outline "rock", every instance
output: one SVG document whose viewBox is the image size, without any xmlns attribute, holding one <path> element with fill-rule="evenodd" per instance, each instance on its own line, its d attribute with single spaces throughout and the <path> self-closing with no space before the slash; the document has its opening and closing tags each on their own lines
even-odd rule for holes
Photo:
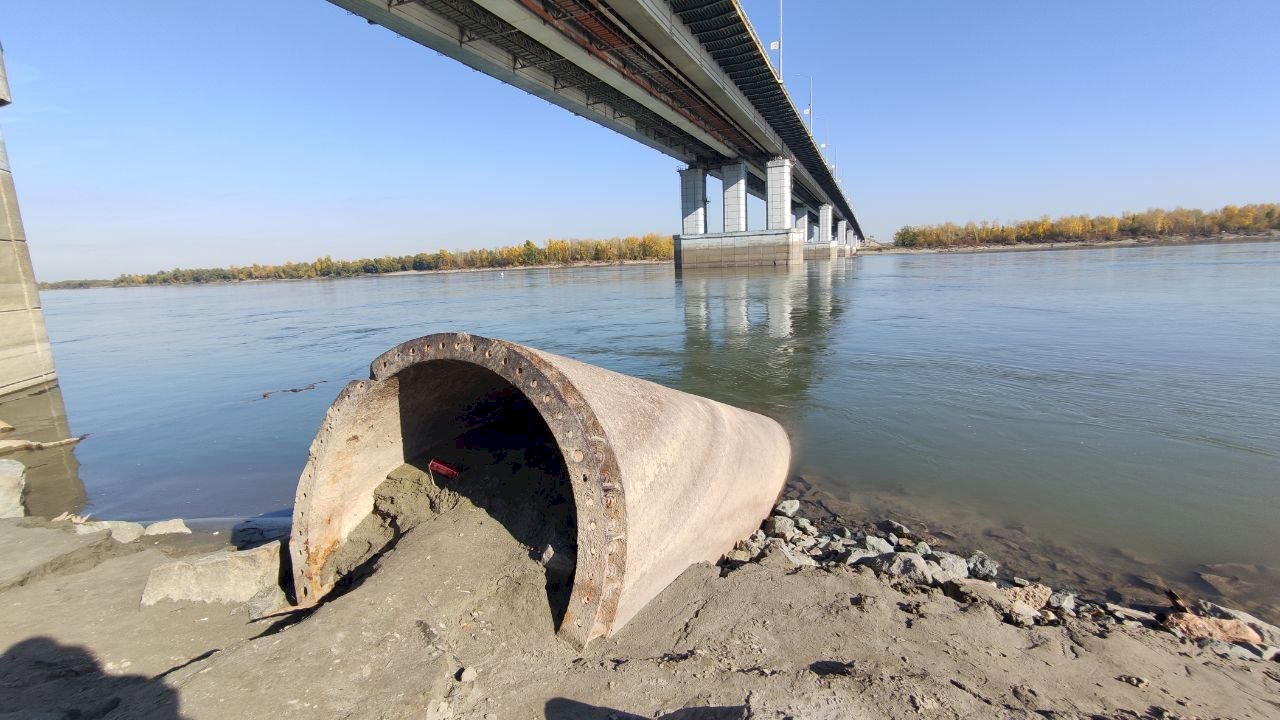
<svg viewBox="0 0 1280 720">
<path fill-rule="evenodd" d="M 783 541 L 774 539 L 765 550 L 759 561 L 763 566 L 779 568 L 788 570 L 798 567 L 814 567 L 818 564 L 815 559 L 792 547 Z"/>
<path fill-rule="evenodd" d="M 262 590 L 247 602 L 245 607 L 251 620 L 257 620 L 275 613 L 289 606 L 286 595 L 277 584 Z"/>
<path fill-rule="evenodd" d="M 890 543 L 883 539 L 869 535 L 864 540 L 864 545 L 869 551 L 878 555 L 886 554 L 894 552 L 894 547 Z"/>
<path fill-rule="evenodd" d="M 799 531 L 811 536 L 815 536 L 818 535 L 818 529 L 811 521 L 805 518 L 796 518 L 795 523 L 796 527 Z"/>
<path fill-rule="evenodd" d="M 1147 686 L 1149 682 L 1145 679 L 1137 676 L 1127 675 L 1122 675 L 1115 678 L 1119 681 L 1139 688 Z"/>
<path fill-rule="evenodd" d="M 1076 601 L 1076 597 L 1073 593 L 1063 592 L 1055 592 L 1048 597 L 1047 606 L 1068 615 L 1075 615 Z"/>
<path fill-rule="evenodd" d="M 1243 611 L 1227 608 L 1201 599 L 1195 604 L 1202 615 L 1225 619 L 1235 619 L 1243 622 L 1259 634 L 1266 645 L 1280 646 L 1280 627 L 1267 623 L 1252 615 Z"/>
<path fill-rule="evenodd" d="M 174 519 L 153 523 L 145 528 L 144 535 L 181 534 L 190 534 L 191 530 L 187 527 L 182 519 Z"/>
<path fill-rule="evenodd" d="M 278 540 L 255 548 L 241 551 L 223 550 L 195 560 L 181 560 L 158 566 L 152 569 L 143 592 L 142 605 L 149 606 L 163 600 L 215 603 L 246 603 L 262 592 L 278 585 L 282 545 Z"/>
<path fill-rule="evenodd" d="M 1015 576 L 1010 579 L 1013 586 L 1020 587 L 1027 587 L 1032 584 L 1029 580 L 1016 576 Z"/>
<path fill-rule="evenodd" d="M 971 577 L 984 580 L 994 580 L 998 572 L 999 566 L 984 553 L 978 550 L 968 558 L 968 570 Z"/>
<path fill-rule="evenodd" d="M 877 557 L 877 553 L 857 548 L 852 548 L 842 553 L 838 558 L 838 562 L 848 565 L 855 565 L 869 558 L 873 558 Z"/>
<path fill-rule="evenodd" d="M 15 431 L 14 430 L 14 427 L 6 422 L 0 419 L 0 435 Z"/>
<path fill-rule="evenodd" d="M 745 563 L 749 562 L 754 558 L 753 554 L 741 549 L 735 549 L 725 556 L 726 562 Z"/>
<path fill-rule="evenodd" d="M 1165 627 L 1192 640 L 1210 639 L 1233 643 L 1249 643 L 1261 645 L 1262 639 L 1260 634 L 1239 619 L 1203 618 L 1187 612 L 1179 612 L 1168 615 L 1164 621 Z"/>
<path fill-rule="evenodd" d="M 939 583 L 968 577 L 968 564 L 965 559 L 955 554 L 939 551 L 934 551 L 926 557 L 938 565 L 945 577 L 940 577 L 935 573 L 935 578 Z"/>
<path fill-rule="evenodd" d="M 105 531 L 109 531 L 113 539 L 121 543 L 129 543 L 137 541 L 145 533 L 142 524 L 123 521 L 90 521 L 73 525 L 76 534 L 87 534 Z"/>
<path fill-rule="evenodd" d="M 888 534 L 896 535 L 900 537 L 909 536 L 913 533 L 904 525 L 893 520 L 885 519 L 876 523 L 876 527 L 880 530 Z"/>
<path fill-rule="evenodd" d="M 1108 613 L 1120 620 L 1151 624 L 1156 624 L 1156 616 L 1152 613 L 1137 610 L 1110 603 L 1106 603 L 1105 608 Z"/>
<path fill-rule="evenodd" d="M 1027 603 L 1020 601 L 1013 601 L 1009 606 L 1006 616 L 1006 620 L 1012 624 L 1022 627 L 1028 627 L 1034 624 L 1038 616 L 1038 611 Z"/>
<path fill-rule="evenodd" d="M 457 672 L 456 677 L 460 682 L 468 683 L 476 680 L 478 676 L 478 671 L 472 667 L 463 667 Z"/>
<path fill-rule="evenodd" d="M 1223 658 L 1250 661 L 1262 661 L 1261 655 L 1254 651 L 1253 646 L 1246 645 L 1242 646 L 1219 640 L 1206 639 L 1199 643 L 1199 648 L 1213 653 Z"/>
<path fill-rule="evenodd" d="M 927 556 L 932 554 L 932 550 L 928 544 L 923 542 L 920 542 L 915 544 L 913 551 L 919 554 Z"/>
<path fill-rule="evenodd" d="M 25 493 L 26 473 L 26 466 L 17 460 L 7 459 L 0 459 L 0 518 L 25 517 L 26 513 L 23 498 Z"/>
<path fill-rule="evenodd" d="M 750 537 L 751 542 L 758 546 L 763 546 L 767 541 L 768 537 L 763 530 L 757 529 Z"/>
<path fill-rule="evenodd" d="M 808 550 L 816 546 L 817 542 L 815 539 L 807 535 L 800 534 L 796 536 L 792 543 L 795 548 L 799 550 Z"/>
<path fill-rule="evenodd" d="M 799 501 L 794 499 L 780 501 L 774 508 L 774 514 L 790 518 L 794 517 L 798 511 L 800 506 Z"/>
<path fill-rule="evenodd" d="M 1052 589 L 1042 584 L 1031 584 L 1024 587 L 1016 587 L 1004 588 L 1003 591 L 1011 603 L 1023 602 L 1037 612 L 1044 607 L 1052 593 Z"/>
<path fill-rule="evenodd" d="M 943 592 L 949 597 L 960 602 L 971 603 L 982 603 L 990 606 L 999 612 L 1006 612 L 1011 604 L 1007 596 L 993 582 L 968 578 L 948 581 L 942 584 Z"/>
<path fill-rule="evenodd" d="M 786 516 L 772 516 L 764 522 L 763 529 L 766 534 L 771 537 L 780 537 L 787 540 L 792 539 L 797 533 L 794 520 Z"/>
<path fill-rule="evenodd" d="M 902 544 L 902 539 L 893 533 L 889 533 L 885 539 L 893 546 L 897 547 Z"/>
<path fill-rule="evenodd" d="M 867 563 L 871 568 L 884 575 L 923 585 L 932 584 L 933 576 L 928 566 L 928 562 L 921 556 L 915 553 L 899 552 L 886 555 L 882 555 Z"/>
<path fill-rule="evenodd" d="M 848 527 L 841 527 L 839 530 L 839 534 L 842 538 L 849 539 L 853 539 L 853 534 Z"/>
</svg>

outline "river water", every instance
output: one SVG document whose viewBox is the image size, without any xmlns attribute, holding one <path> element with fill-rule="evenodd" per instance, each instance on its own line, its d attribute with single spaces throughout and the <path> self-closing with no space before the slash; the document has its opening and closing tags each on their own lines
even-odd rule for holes
<svg viewBox="0 0 1280 720">
<path fill-rule="evenodd" d="M 869 515 L 894 513 L 976 546 L 996 545 L 1016 568 L 1070 582 L 1105 582 L 1123 588 L 1167 581 L 1195 592 L 1219 591 L 1259 610 L 1275 611 L 1280 543 L 1280 242 L 1051 252 L 867 256 L 782 271 L 675 272 L 667 265 L 394 276 L 358 279 L 44 292 L 43 300 L 72 432 L 91 434 L 75 451 L 90 510 L 99 517 L 130 518 L 249 516 L 288 508 L 310 439 L 327 406 L 346 381 L 367 376 L 367 363 L 378 353 L 408 338 L 449 329 L 508 339 L 765 413 L 782 422 L 794 439 L 796 474 Z"/>
</svg>

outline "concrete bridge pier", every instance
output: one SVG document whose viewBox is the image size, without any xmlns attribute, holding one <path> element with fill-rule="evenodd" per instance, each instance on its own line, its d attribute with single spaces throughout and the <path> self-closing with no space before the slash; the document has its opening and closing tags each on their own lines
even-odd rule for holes
<svg viewBox="0 0 1280 720">
<path fill-rule="evenodd" d="M 706 214 L 706 168 L 692 166 L 679 172 L 681 183 L 682 233 L 674 237 L 676 269 L 741 266 L 785 266 L 802 262 L 804 235 L 797 232 L 792 212 L 792 162 L 785 158 L 778 158 L 766 164 L 766 229 L 754 231 L 748 230 L 747 200 L 749 168 L 743 161 L 718 166 L 724 189 L 724 231 L 719 233 L 707 233 Z"/>
<path fill-rule="evenodd" d="M 18 206 L 15 188 L 2 135 L 0 135 L 0 397 L 55 379 L 54 364 Z M 0 108 L 10 104 L 10 94 L 3 62 L 3 51 L 0 47 Z"/>
<path fill-rule="evenodd" d="M 849 225 L 847 220 L 841 220 L 837 222 L 836 239 L 838 246 L 838 256 L 842 257 L 846 257 L 850 254 L 849 249 L 850 238 Z"/>
</svg>

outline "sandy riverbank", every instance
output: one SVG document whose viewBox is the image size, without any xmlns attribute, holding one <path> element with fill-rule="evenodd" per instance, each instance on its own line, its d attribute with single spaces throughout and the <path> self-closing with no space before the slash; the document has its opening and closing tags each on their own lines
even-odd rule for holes
<svg viewBox="0 0 1280 720">
<path fill-rule="evenodd" d="M 194 557 L 226 541 L 224 536 L 162 536 L 128 544 L 82 534 L 71 559 L 56 555 L 0 590 L 1 718 L 208 718 L 876 718 L 1041 717 L 1070 718 L 1275 717 L 1280 708 L 1280 664 L 1245 658 L 1242 646 L 1192 643 L 1162 629 L 1156 616 L 1056 598 L 1029 612 L 1009 600 L 1041 591 L 1014 589 L 965 578 L 945 583 L 938 565 L 955 565 L 947 541 L 913 529 L 841 526 L 814 495 L 800 490 L 804 500 L 795 519 L 765 523 L 776 537 L 745 545 L 726 564 L 693 566 L 615 636 L 578 651 L 557 639 L 537 551 L 517 543 L 501 524 L 467 501 L 409 531 L 364 581 L 311 612 L 250 621 L 240 605 L 165 602 L 142 608 L 138 602 L 150 570 L 177 557 Z M 0 541 L 14 558 L 23 539 L 51 548 L 69 526 L 28 519 L 0 521 Z M 895 542 L 895 553 L 866 558 L 859 548 Z M 813 518 L 811 531 L 796 518 Z"/>
<path fill-rule="evenodd" d="M 886 245 L 865 246 L 859 249 L 859 254 L 926 254 L 994 252 L 1021 252 L 1055 250 L 1094 249 L 1205 244 L 1221 244 L 1280 241 L 1280 230 L 1257 234 L 1235 234 L 1227 233 L 1210 236 L 1185 236 L 1129 238 L 1103 241 L 1070 241 L 1046 243 L 1023 243 L 1012 245 L 983 245 L 936 248 L 909 248 Z"/>
</svg>

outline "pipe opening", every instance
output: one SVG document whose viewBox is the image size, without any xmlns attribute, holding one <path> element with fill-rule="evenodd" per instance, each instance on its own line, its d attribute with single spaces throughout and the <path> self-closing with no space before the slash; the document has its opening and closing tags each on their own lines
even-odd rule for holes
<svg viewBox="0 0 1280 720">
<path fill-rule="evenodd" d="M 562 625 L 573 587 L 577 552 L 577 521 L 569 471 L 553 433 L 537 408 L 521 390 L 501 376 L 481 366 L 461 360 L 439 359 L 412 364 L 387 379 L 398 409 L 398 418 L 384 418 L 383 423 L 397 424 L 403 464 L 389 471 L 374 492 L 373 512 L 353 531 L 327 568 L 331 577 L 341 578 L 340 591 L 368 576 L 378 559 L 406 533 L 435 516 L 474 509 L 483 511 L 543 565 L 548 605 L 555 630 Z M 456 478 L 429 465 L 433 459 L 457 470 Z"/>
</svg>

